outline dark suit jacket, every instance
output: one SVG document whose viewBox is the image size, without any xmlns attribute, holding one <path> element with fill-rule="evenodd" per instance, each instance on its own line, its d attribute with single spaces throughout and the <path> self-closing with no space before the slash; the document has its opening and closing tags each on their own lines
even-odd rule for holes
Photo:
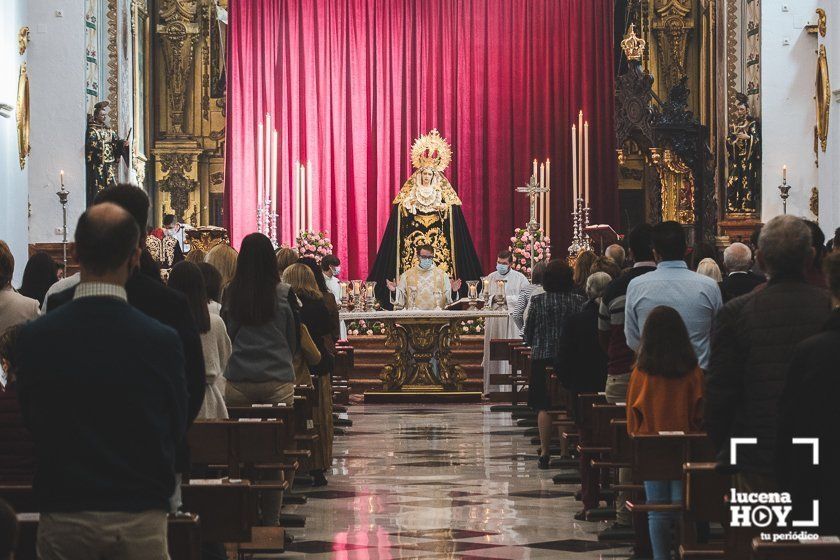
<svg viewBox="0 0 840 560">
<path fill-rule="evenodd" d="M 581 311 L 568 317 L 562 330 L 554 363 L 554 368 L 558 378 L 567 389 L 576 393 L 599 392 L 604 390 L 607 373 L 607 355 L 601 347 L 598 338 L 598 304 L 590 299 Z"/>
<path fill-rule="evenodd" d="M 108 297 L 90 297 L 69 302 L 24 327 L 19 338 L 18 392 L 24 419 L 34 438 L 36 454 L 35 493 L 41 512 L 168 510 L 170 497 L 175 487 L 175 453 L 185 434 L 187 399 L 182 348 L 174 330 L 151 318 L 121 300 Z"/>
<path fill-rule="evenodd" d="M 834 511 L 840 496 L 840 481 L 837 477 L 840 467 L 840 409 L 836 402 L 840 386 L 838 371 L 837 350 L 840 346 L 840 309 L 835 309 L 822 332 L 803 341 L 796 347 L 779 405 L 779 436 L 777 451 L 777 466 L 781 489 L 791 492 L 794 505 L 794 519 L 810 519 L 812 514 L 812 499 L 820 499 L 820 533 L 837 535 L 840 530 L 840 519 Z M 806 445 L 794 445 L 791 440 L 795 438 L 819 438 L 819 466 L 813 466 L 811 448 Z"/>
<path fill-rule="evenodd" d="M 757 445 L 748 445 L 738 449 L 738 468 L 745 472 L 772 475 L 775 470 L 775 457 L 779 420 L 779 401 L 784 389 L 794 349 L 802 341 L 818 333 L 832 312 L 828 291 L 811 286 L 802 279 L 777 279 L 769 282 L 765 288 L 731 300 L 718 312 L 712 332 L 710 369 L 706 376 L 704 424 L 707 432 L 720 451 L 720 461 L 729 464 L 730 437 L 754 437 L 758 439 Z"/>
<path fill-rule="evenodd" d="M 732 273 L 722 280 L 719 284 L 721 291 L 724 304 L 734 298 L 751 292 L 758 285 L 766 282 L 766 279 L 750 271 L 743 273 Z"/>
<path fill-rule="evenodd" d="M 200 336 L 186 300 L 183 295 L 165 286 L 158 280 L 140 272 L 135 272 L 126 285 L 126 290 L 130 304 L 143 313 L 174 329 L 178 334 L 182 344 L 185 361 L 185 371 L 189 400 L 187 420 L 189 427 L 196 418 L 203 402 L 205 393 L 205 369 Z M 75 287 L 52 295 L 48 301 L 48 314 L 73 298 Z M 184 442 L 179 448 L 177 466 L 178 472 L 187 472 L 189 465 L 189 454 Z"/>
</svg>

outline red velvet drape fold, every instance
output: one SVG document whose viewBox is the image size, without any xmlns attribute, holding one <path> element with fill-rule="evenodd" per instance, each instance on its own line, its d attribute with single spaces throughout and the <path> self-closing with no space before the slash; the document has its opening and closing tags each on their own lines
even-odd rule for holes
<svg viewBox="0 0 840 560">
<path fill-rule="evenodd" d="M 227 80 L 226 220 L 235 245 L 256 227 L 256 126 L 265 113 L 270 111 L 279 131 L 278 180 L 281 241 L 292 241 L 292 169 L 295 161 L 310 161 L 316 187 L 313 225 L 328 232 L 351 277 L 365 277 L 387 222 L 392 199 L 411 172 L 410 147 L 415 137 L 436 127 L 452 144 L 455 158 L 445 173 L 459 192 L 479 257 L 489 269 L 498 249 L 506 247 L 512 230 L 528 221 L 528 201 L 513 188 L 528 181 L 533 159 L 552 158 L 552 230 L 555 252 L 565 252 L 571 232 L 571 127 L 581 107 L 591 124 L 592 193 L 593 223 L 615 223 L 617 215 L 613 114 L 613 1 L 601 0 L 230 0 Z"/>
</svg>

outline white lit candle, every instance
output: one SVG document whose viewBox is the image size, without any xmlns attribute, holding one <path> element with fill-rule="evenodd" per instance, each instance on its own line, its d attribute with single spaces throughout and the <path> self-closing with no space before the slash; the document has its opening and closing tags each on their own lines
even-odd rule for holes
<svg viewBox="0 0 840 560">
<path fill-rule="evenodd" d="M 577 138 L 576 125 L 572 124 L 572 129 L 572 188 L 573 199 L 572 210 L 576 210 L 576 203 L 578 196 L 577 188 L 578 186 L 577 176 L 578 172 L 577 165 Z"/>
<path fill-rule="evenodd" d="M 307 230 L 314 231 L 313 217 L 314 199 L 313 183 L 312 179 L 311 166 L 310 162 L 307 162 L 304 168 L 304 173 L 307 178 L 306 182 L 307 192 Z"/>
<path fill-rule="evenodd" d="M 537 163 L 537 159 L 534 159 L 533 162 L 533 169 L 532 176 L 535 177 L 537 176 L 537 168 L 538 164 Z"/>
<path fill-rule="evenodd" d="M 785 165 L 783 165 L 783 180 L 786 181 L 787 179 L 787 166 Z"/>
<path fill-rule="evenodd" d="M 264 145 L 265 149 L 265 174 L 264 187 L 265 191 L 264 196 L 261 200 L 261 203 L 265 209 L 265 202 L 270 195 L 271 195 L 269 191 L 271 183 L 271 144 L 272 138 L 271 117 L 269 113 L 266 113 L 265 132 L 265 141 Z M 264 217 L 264 224 L 268 225 L 268 218 Z"/>
<path fill-rule="evenodd" d="M 265 173 L 263 168 L 264 162 L 264 139 L 263 124 L 258 122 L 257 138 L 258 142 L 257 153 L 257 207 L 259 210 L 262 206 L 264 198 L 264 191 L 263 182 Z M 259 229 L 260 224 L 258 224 Z"/>
<path fill-rule="evenodd" d="M 549 236 L 551 215 L 550 188 L 550 159 L 546 159 L 546 188 L 548 189 L 548 193 L 546 195 L 546 211 L 545 232 L 545 236 Z"/>
<path fill-rule="evenodd" d="M 277 186 L 277 166 L 278 144 L 278 134 L 276 130 L 272 130 L 271 162 L 271 176 L 270 201 L 271 213 L 270 223 L 271 225 L 276 218 L 277 210 L 277 199 L 278 195 Z"/>
<path fill-rule="evenodd" d="M 64 170 L 60 170 L 60 186 L 63 187 L 64 185 Z"/>
<path fill-rule="evenodd" d="M 585 182 L 585 207 L 589 208 L 590 198 L 589 175 L 590 160 L 589 162 L 589 125 L 587 121 L 584 125 L 584 162 L 585 168 L 584 172 Z"/>
<path fill-rule="evenodd" d="M 577 132 L 578 134 L 578 185 L 577 189 L 578 198 L 584 198 L 584 180 L 583 176 L 584 172 L 583 151 L 584 151 L 583 142 L 583 110 L 579 111 L 578 126 Z"/>
</svg>

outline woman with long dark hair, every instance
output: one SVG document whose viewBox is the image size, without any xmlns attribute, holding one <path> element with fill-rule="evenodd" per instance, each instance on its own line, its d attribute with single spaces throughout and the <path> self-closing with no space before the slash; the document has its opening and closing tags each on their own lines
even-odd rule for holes
<svg viewBox="0 0 840 560">
<path fill-rule="evenodd" d="M 628 424 L 627 431 L 631 434 L 654 434 L 664 431 L 696 432 L 701 430 L 703 375 L 686 327 L 679 313 L 671 307 L 659 306 L 651 311 L 644 324 L 637 361 L 628 386 L 626 406 Z M 650 536 L 655 560 L 669 559 L 672 546 L 671 527 L 677 517 L 673 512 L 649 512 L 648 521 Z M 682 498 L 682 481 L 644 481 L 647 504 L 681 503 Z"/>
<path fill-rule="evenodd" d="M 289 286 L 280 282 L 273 248 L 269 238 L 262 234 L 254 233 L 244 237 L 236 265 L 236 272 L 225 293 L 221 314 L 226 324 L 234 348 L 224 375 L 227 380 L 226 400 L 230 406 L 247 406 L 253 404 L 293 404 L 295 376 L 291 357 L 298 342 L 293 313 L 288 301 Z"/>
<path fill-rule="evenodd" d="M 301 329 L 310 334 L 320 355 L 319 362 L 310 364 L 308 368 L 313 377 L 308 385 L 312 384 L 318 393 L 318 404 L 313 411 L 313 421 L 319 437 L 318 444 L 313 451 L 310 464 L 310 472 L 315 487 L 327 484 L 325 473 L 332 463 L 333 423 L 332 391 L 330 376 L 334 364 L 333 350 L 334 342 L 332 338 L 333 321 L 325 304 L 324 293 L 320 290 L 312 269 L 304 263 L 297 263 L 287 267 L 283 274 L 283 281 L 289 284 L 301 303 L 300 310 Z"/>
<path fill-rule="evenodd" d="M 237 260 L 235 273 L 224 293 L 221 314 L 232 342 L 232 351 L 224 376 L 226 380 L 225 399 L 228 406 L 249 406 L 253 404 L 280 404 L 293 405 L 295 373 L 293 363 L 293 354 L 298 342 L 294 315 L 289 302 L 289 286 L 280 282 L 272 243 L 264 234 L 252 233 L 243 239 Z M 280 492 L 262 491 L 260 500 L 261 522 L 274 527 L 279 524 Z M 276 477 L 281 473 L 265 471 L 261 476 Z"/>
<path fill-rule="evenodd" d="M 220 316 L 209 312 L 206 288 L 203 276 L 198 266 L 188 261 L 181 261 L 172 268 L 168 281 L 169 287 L 184 294 L 199 331 L 201 339 L 206 375 L 205 397 L 197 419 L 223 419 L 228 417 L 226 405 L 218 384 L 218 379 L 223 375 L 231 353 L 231 342 L 224 322 Z"/>
<path fill-rule="evenodd" d="M 58 265 L 48 253 L 40 251 L 33 254 L 29 259 L 24 269 L 21 286 L 19 292 L 20 294 L 30 298 L 35 299 L 42 305 L 47 291 L 54 283 L 58 281 Z"/>
<path fill-rule="evenodd" d="M 339 339 L 340 333 L 340 328 L 339 309 L 334 296 L 327 286 L 326 281 L 320 267 L 319 263 L 312 257 L 305 257 L 299 260 L 299 263 L 308 267 L 313 273 L 315 282 L 322 296 L 323 301 L 329 315 L 329 319 L 330 329 L 329 334 L 332 338 L 328 343 L 330 350 L 334 351 L 335 342 Z"/>
</svg>

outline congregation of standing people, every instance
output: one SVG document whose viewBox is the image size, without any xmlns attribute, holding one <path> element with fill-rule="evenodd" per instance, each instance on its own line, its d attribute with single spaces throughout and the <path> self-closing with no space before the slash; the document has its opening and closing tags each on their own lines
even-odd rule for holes
<svg viewBox="0 0 840 560">
<path fill-rule="evenodd" d="M 840 249 L 826 243 L 818 224 L 788 215 L 770 220 L 747 241 L 730 243 L 721 253 L 705 243 L 689 248 L 685 228 L 676 222 L 637 226 L 620 243 L 607 247 L 601 257 L 590 251 L 582 252 L 570 268 L 563 260 L 553 260 L 535 270 L 535 281 L 519 302 L 514 317 L 523 324 L 523 337 L 531 352 L 528 404 L 536 412 L 540 444 L 538 468 L 549 468 L 553 437 L 559 435 L 552 424 L 554 405 L 549 387 L 551 376 L 571 394 L 600 393 L 608 403 L 626 406 L 628 434 L 707 433 L 718 454 L 719 471 L 731 476 L 731 486 L 741 492 L 791 492 L 795 515 L 810 519 L 812 501 L 820 499 L 818 533 L 837 536 L 840 528 L 829 507 L 840 498 L 840 486 L 834 474 L 840 466 L 840 441 L 836 435 L 840 414 L 832 401 L 838 377 L 834 351 L 840 329 Z M 670 559 L 677 515 L 664 509 L 648 513 L 648 530 L 654 560 Z M 606 499 L 600 495 L 601 476 L 588 455 L 580 454 L 582 510 L 574 517 L 582 521 Z M 631 468 L 617 469 L 613 530 L 630 529 L 634 523 L 626 504 L 631 497 L 624 489 L 633 481 Z M 652 504 L 683 503 L 682 481 L 644 481 L 646 501 Z M 727 542 L 733 558 L 749 558 L 753 530 L 727 530 Z M 808 454 L 798 453 L 793 438 L 819 438 L 820 467 L 813 467 Z M 730 465 L 730 441 L 735 438 L 756 438 L 758 442 L 739 451 L 736 465 Z"/>
<path fill-rule="evenodd" d="M 37 544 L 39 558 L 60 560 L 76 558 L 167 558 L 167 515 L 181 509 L 180 484 L 191 472 L 185 433 L 194 421 L 226 419 L 229 406 L 293 404 L 296 384 L 312 388 L 319 393 L 314 422 L 319 438 L 307 465 L 314 486 L 325 486 L 332 461 L 333 418 L 331 376 L 339 333 L 338 306 L 320 264 L 274 248 L 267 237 L 257 233 L 246 236 L 238 252 L 228 244 L 218 244 L 205 254 L 195 247 L 170 270 L 165 283 L 154 266 L 144 266 L 144 237 L 150 209 L 148 196 L 136 186 L 120 185 L 102 191 L 77 221 L 73 250 L 80 271 L 59 280 L 62 270 L 48 253 L 34 253 L 26 264 L 18 290 L 12 286 L 16 262 L 8 246 L 0 239 L 0 435 L 0 483 L 31 484 L 40 515 Z M 277 492 L 263 491 L 259 502 L 260 523 L 279 526 L 280 498 Z M 252 473 L 256 477 L 278 478 L 270 473 Z"/>
</svg>

